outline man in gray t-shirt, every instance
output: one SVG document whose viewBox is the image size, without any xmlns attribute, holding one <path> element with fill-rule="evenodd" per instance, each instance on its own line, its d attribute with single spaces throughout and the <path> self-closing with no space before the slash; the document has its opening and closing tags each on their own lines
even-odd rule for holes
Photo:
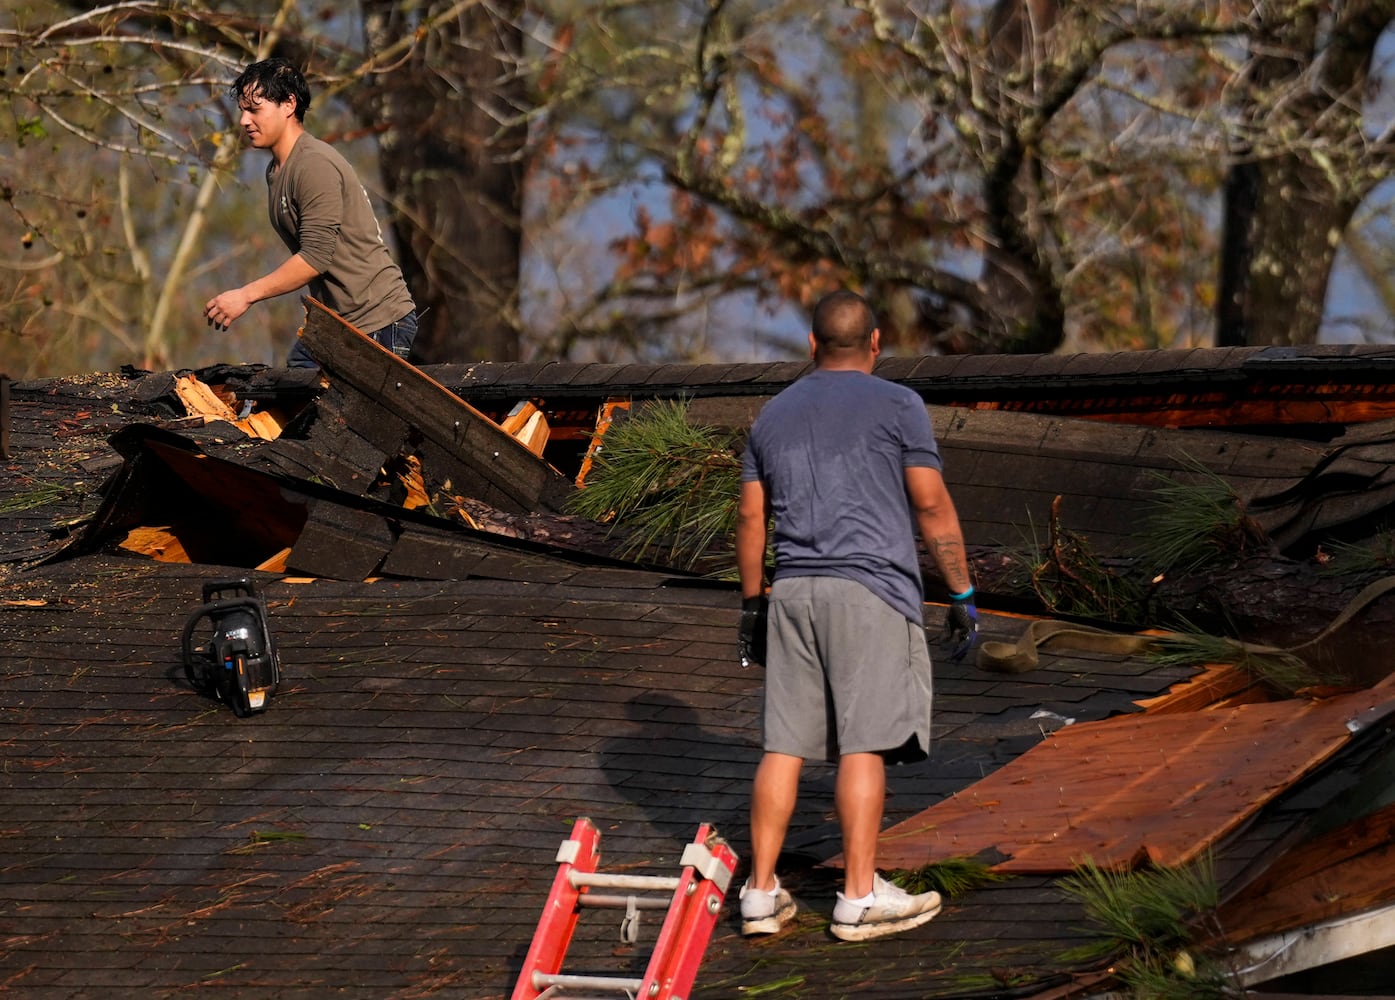
<svg viewBox="0 0 1395 1000">
<path fill-rule="evenodd" d="M 270 222 L 292 255 L 275 270 L 240 287 L 224 291 L 207 302 L 204 312 L 210 324 L 224 330 L 254 303 L 308 286 L 311 294 L 353 326 L 405 359 L 418 329 L 414 303 L 401 272 L 387 248 L 366 193 L 350 164 L 334 148 L 306 132 L 302 122 L 311 98 L 303 75 L 285 59 L 274 58 L 251 64 L 230 87 L 242 111 L 241 124 L 252 146 L 271 152 L 266 174 Z M 287 361 L 292 366 L 315 366 L 315 362 L 297 340 Z"/>
<path fill-rule="evenodd" d="M 752 786 L 751 874 L 740 895 L 744 934 L 775 933 L 794 915 L 794 902 L 776 878 L 775 867 L 794 808 L 802 762 L 810 758 L 837 761 L 835 801 L 842 831 L 845 880 L 833 912 L 832 933 L 845 940 L 867 940 L 920 925 L 939 912 L 938 893 L 909 895 L 876 874 L 875 857 L 884 801 L 886 763 L 925 759 L 929 748 L 931 673 L 923 626 L 923 594 L 914 536 L 917 527 L 952 595 L 948 621 L 962 656 L 974 642 L 977 616 L 959 521 L 941 474 L 940 457 L 924 402 L 912 391 L 871 374 L 881 337 L 870 308 L 859 296 L 844 290 L 823 298 L 814 311 L 810 345 L 817 368 L 767 402 L 752 428 L 743 467 L 735 550 L 743 595 L 741 643 L 743 660 L 749 660 L 763 629 L 767 644 L 762 758 Z M 767 526 L 773 517 L 775 566 L 768 601 L 768 627 L 762 622 Z"/>
</svg>

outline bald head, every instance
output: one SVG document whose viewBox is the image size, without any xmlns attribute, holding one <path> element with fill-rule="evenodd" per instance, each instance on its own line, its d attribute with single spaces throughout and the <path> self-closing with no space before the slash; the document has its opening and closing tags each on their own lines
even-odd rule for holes
<svg viewBox="0 0 1395 1000">
<path fill-rule="evenodd" d="M 877 328 L 876 316 L 862 297 L 850 291 L 840 290 L 824 296 L 815 307 L 812 319 L 812 335 L 816 360 L 822 362 L 863 357 L 874 352 L 873 335 Z"/>
</svg>

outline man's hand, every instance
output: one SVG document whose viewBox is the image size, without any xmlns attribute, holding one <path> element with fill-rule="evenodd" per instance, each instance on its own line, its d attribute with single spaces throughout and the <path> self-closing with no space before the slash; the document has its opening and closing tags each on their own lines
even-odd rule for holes
<svg viewBox="0 0 1395 1000">
<path fill-rule="evenodd" d="M 975 644 L 977 639 L 978 623 L 977 609 L 972 600 L 974 592 L 972 587 L 962 595 L 952 595 L 946 614 L 945 626 L 941 641 L 955 644 L 949 658 L 955 661 L 962 660 Z"/>
<path fill-rule="evenodd" d="M 738 633 L 738 655 L 742 667 L 748 668 L 753 665 L 763 665 L 766 653 L 766 637 L 768 613 L 768 599 L 764 596 L 743 598 L 741 615 Z"/>
<path fill-rule="evenodd" d="M 250 297 L 240 288 L 222 292 L 207 302 L 204 311 L 208 324 L 219 330 L 225 330 L 251 306 Z"/>
</svg>

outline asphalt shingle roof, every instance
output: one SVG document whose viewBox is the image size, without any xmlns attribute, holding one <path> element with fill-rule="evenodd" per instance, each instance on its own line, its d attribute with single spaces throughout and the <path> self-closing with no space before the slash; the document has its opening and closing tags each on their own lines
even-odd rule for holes
<svg viewBox="0 0 1395 1000">
<path fill-rule="evenodd" d="M 614 576 L 605 591 L 511 580 L 263 583 L 285 677 L 268 710 L 245 720 L 190 690 L 182 677 L 179 635 L 214 568 L 91 555 L 11 579 L 0 587 L 6 812 L 0 930 L 8 943 L 0 967 L 9 985 L 33 996 L 81 995 L 91 990 L 164 995 L 209 984 L 235 996 L 418 995 L 501 996 L 510 988 L 554 871 L 553 854 L 578 814 L 601 826 L 606 863 L 674 875 L 677 856 L 700 822 L 711 822 L 742 852 L 746 801 L 757 750 L 760 675 L 732 663 L 733 601 L 726 591 L 690 587 L 626 589 Z M 857 969 L 831 955 L 813 963 L 797 942 L 824 947 L 833 875 L 808 866 L 837 850 L 828 768 L 810 766 L 792 842 L 791 883 L 812 908 L 786 946 L 742 942 L 726 918 L 714 938 L 697 995 L 724 996 L 794 976 L 826 996 Z M 1041 739 L 1022 697 L 955 696 L 954 688 L 974 688 L 972 667 L 941 665 L 935 760 L 892 772 L 887 818 L 903 817 L 998 766 L 1009 756 L 1002 744 Z M 953 904 L 930 929 L 877 950 L 939 949 L 956 956 L 940 972 L 967 982 L 1002 960 L 1002 935 L 968 940 L 959 913 L 975 927 L 992 918 Z M 574 955 L 609 964 L 633 960 L 607 929 L 575 945 Z M 1047 900 L 1050 884 L 1038 879 L 984 891 Z M 1052 664 L 1041 684 L 1073 678 L 1084 663 Z M 1049 959 L 1023 940 L 1023 969 Z M 865 974 L 888 994 L 870 959 Z M 1088 698 L 1072 711 L 1093 715 Z"/>
<path fill-rule="evenodd" d="M 508 996 L 555 871 L 554 853 L 578 814 L 599 824 L 605 868 L 670 875 L 699 822 L 711 822 L 745 856 L 748 784 L 758 756 L 761 675 L 734 663 L 735 589 L 558 548 L 569 570 L 537 580 L 514 541 L 441 527 L 434 540 L 490 552 L 465 579 L 305 579 L 257 571 L 285 676 L 267 711 L 243 720 L 184 681 L 179 637 L 206 581 L 249 573 L 245 565 L 163 563 L 74 540 L 102 499 L 97 487 L 121 464 L 104 439 L 129 421 L 164 420 L 167 431 L 196 432 L 132 397 L 132 380 L 106 376 L 15 385 L 13 453 L 0 493 L 0 802 L 0 983 L 26 997 L 171 996 L 208 988 L 230 998 Z M 781 873 L 803 907 L 796 928 L 768 940 L 744 941 L 728 906 L 709 946 L 693 997 L 1028 997 L 1094 973 L 1077 949 L 1098 939 L 1049 873 L 1018 876 L 949 900 L 941 917 L 913 932 L 861 946 L 833 942 L 825 929 L 838 873 L 820 863 L 839 851 L 830 767 L 809 765 Z M 1197 671 L 1068 650 L 1046 652 L 1034 673 L 1009 677 L 938 659 L 932 760 L 891 770 L 886 824 L 904 820 L 993 773 L 1064 725 L 1133 712 Z M 1358 786 L 1359 769 L 1382 759 L 1389 728 L 1365 735 L 1350 758 L 1296 784 L 1227 843 L 1226 873 L 1261 870 L 1323 803 Z M 639 946 L 620 943 L 615 919 L 587 912 L 571 954 L 588 970 L 638 974 L 659 921 L 646 918 Z M 1024 618 L 983 612 L 985 638 L 1016 639 Z M 402 538 L 432 530 L 403 518 Z M 343 510 L 363 514 L 361 499 L 345 495 Z M 44 483 L 64 486 L 34 505 Z M 263 446 L 222 446 L 224 456 Z"/>
</svg>

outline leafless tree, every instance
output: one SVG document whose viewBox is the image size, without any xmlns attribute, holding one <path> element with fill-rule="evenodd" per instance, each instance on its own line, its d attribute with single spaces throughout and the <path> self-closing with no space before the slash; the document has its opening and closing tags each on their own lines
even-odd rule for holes
<svg viewBox="0 0 1395 1000">
<path fill-rule="evenodd" d="M 681 30 L 642 19 L 643 2 L 627 4 L 624 18 L 577 22 L 580 77 L 603 81 L 627 119 L 608 132 L 668 182 L 680 232 L 663 232 L 652 222 L 624 247 L 635 263 L 604 293 L 633 304 L 674 299 L 678 291 L 761 289 L 778 296 L 813 297 L 836 281 L 850 281 L 875 294 L 902 348 L 953 351 L 1043 351 L 1071 345 L 1150 346 L 1180 342 L 1306 343 L 1316 339 L 1332 263 L 1356 210 L 1389 168 L 1390 142 L 1366 124 L 1374 51 L 1395 10 L 1390 0 L 1327 4 L 1296 0 L 1247 4 L 1200 0 L 1000 0 L 991 4 L 939 0 L 916 5 L 850 0 L 839 6 L 791 0 L 758 5 L 715 0 Z M 594 65 L 619 23 L 644 38 L 619 47 L 605 74 Z M 670 247 L 720 247 L 702 267 Z"/>
</svg>

